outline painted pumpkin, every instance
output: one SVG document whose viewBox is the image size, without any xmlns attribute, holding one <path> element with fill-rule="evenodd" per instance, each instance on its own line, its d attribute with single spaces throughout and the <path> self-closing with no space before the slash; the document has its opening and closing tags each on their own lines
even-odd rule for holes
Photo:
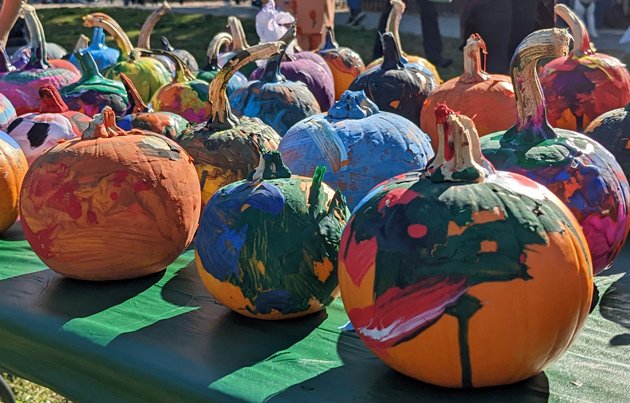
<svg viewBox="0 0 630 403">
<path fill-rule="evenodd" d="M 347 90 L 354 79 L 365 70 L 365 65 L 359 54 L 347 47 L 340 47 L 335 38 L 334 29 L 331 27 L 327 27 L 325 40 L 320 49 L 319 53 L 324 59 L 328 65 L 333 76 L 335 91 L 335 99 L 339 99 L 343 93 Z"/>
<path fill-rule="evenodd" d="M 171 7 L 165 0 L 161 5 L 161 6 L 154 10 L 146 19 L 141 29 L 137 43 L 137 47 L 143 49 L 148 50 L 152 49 L 150 41 L 153 31 L 158 22 L 161 18 L 163 16 L 170 12 Z M 154 54 L 149 57 L 151 57 L 163 64 L 163 65 L 170 73 L 172 78 L 176 78 L 176 67 L 172 59 L 162 54 Z"/>
<path fill-rule="evenodd" d="M 25 157 L 18 144 L 9 136 L 0 130 L 0 230 L 0 234 L 10 228 L 16 220 L 18 216 L 18 204 L 20 191 L 24 177 L 28 169 L 28 164 Z"/>
<path fill-rule="evenodd" d="M 377 184 L 394 176 L 415 169 L 424 169 L 427 163 L 434 155 L 429 139 L 415 124 L 395 114 L 379 111 L 378 107 L 361 92 L 346 91 L 338 102 L 325 114 L 317 115 L 306 119 L 292 127 L 283 138 L 279 146 L 279 151 L 283 154 L 285 163 L 296 174 L 304 176 L 312 176 L 317 166 L 325 166 L 327 170 L 324 181 L 334 187 L 341 190 L 347 199 L 350 208 L 354 208 L 365 195 Z"/>
<path fill-rule="evenodd" d="M 209 97 L 212 108 L 212 115 L 208 122 L 189 127 L 178 139 L 179 144 L 192 156 L 201 183 L 202 201 L 204 205 L 218 189 L 230 183 L 245 179 L 251 170 L 258 166 L 261 152 L 276 150 L 281 137 L 270 127 L 257 118 L 237 117 L 232 113 L 226 92 L 227 83 L 235 71 L 244 65 L 257 59 L 270 57 L 278 53 L 281 45 L 278 41 L 255 46 L 241 52 L 228 61 L 210 85 Z"/>
<path fill-rule="evenodd" d="M 204 210 L 195 242 L 198 271 L 207 289 L 219 302 L 236 312 L 249 317 L 261 319 L 288 319 L 320 311 L 336 297 L 338 292 L 337 257 L 341 233 L 349 214 L 343 196 L 322 182 L 325 168 L 318 168 L 313 179 L 294 175 L 282 164 L 280 154 L 276 151 L 261 158 L 261 166 L 246 180 L 233 183 L 222 188 L 211 198 Z"/>
<path fill-rule="evenodd" d="M 105 42 L 105 33 L 103 29 L 99 27 L 95 27 L 93 30 L 93 35 L 89 46 L 80 49 L 90 54 L 93 58 L 100 72 L 104 71 L 108 67 L 116 63 L 121 53 L 116 49 L 108 47 Z M 69 59 L 78 69 L 81 65 L 78 57 L 73 53 Z"/>
<path fill-rule="evenodd" d="M 412 171 L 382 183 L 371 191 L 355 211 L 343 233 L 339 256 L 339 282 L 344 305 L 356 332 L 369 349 L 395 370 L 424 382 L 454 388 L 482 387 L 515 383 L 538 374 L 568 349 L 587 317 L 592 297 L 593 281 L 588 249 L 578 223 L 562 202 L 544 187 L 521 175 L 495 170 L 482 158 L 473 122 L 466 116 L 458 116 L 443 106 L 437 109 L 440 138 L 438 153 L 426 172 Z"/>
<path fill-rule="evenodd" d="M 280 53 L 267 61 L 263 74 L 259 80 L 250 82 L 245 86 L 233 92 L 229 98 L 230 104 L 237 116 L 257 117 L 282 136 L 295 124 L 308 117 L 321 112 L 318 102 L 308 88 L 303 82 L 288 81 L 281 73 L 280 68 L 282 59 L 286 50 L 286 44 Z M 293 40 L 291 39 L 287 42 L 281 39 L 285 44 Z M 294 34 L 289 33 L 290 38 L 294 36 Z"/>
<path fill-rule="evenodd" d="M 121 82 L 107 79 L 101 75 L 91 53 L 80 51 L 77 58 L 81 64 L 83 74 L 81 78 L 78 82 L 62 88 L 60 92 L 64 101 L 68 106 L 72 110 L 81 112 L 91 117 L 101 112 L 105 106 L 110 106 L 117 115 L 122 115 L 128 110 L 129 104 L 125 88 Z"/>
<path fill-rule="evenodd" d="M 47 85 L 42 87 L 39 92 L 41 101 L 40 110 L 36 113 L 25 114 L 12 121 L 7 130 L 8 134 L 19 144 L 30 166 L 43 153 L 60 142 L 78 137 L 88 126 L 91 119 L 83 113 L 69 110 L 68 106 L 63 101 L 55 87 Z"/>
<path fill-rule="evenodd" d="M 190 123 L 184 118 L 177 114 L 170 112 L 155 112 L 144 103 L 133 84 L 125 74 L 121 74 L 120 78 L 126 90 L 130 105 L 127 113 L 123 116 L 117 119 L 118 126 L 125 130 L 129 131 L 133 128 L 149 131 L 163 135 L 173 140 L 183 133 Z"/>
<path fill-rule="evenodd" d="M 166 37 L 162 36 L 160 40 L 162 44 L 162 49 L 173 53 L 184 62 L 187 67 L 191 70 L 195 72 L 199 70 L 199 67 L 197 61 L 191 53 L 184 49 L 177 49 L 173 48 L 169 41 Z"/>
<path fill-rule="evenodd" d="M 553 60 L 545 65 L 540 76 L 540 80 L 547 100 L 547 113 L 549 121 L 552 126 L 581 132 L 594 119 L 600 115 L 613 109 L 621 108 L 630 102 L 630 74 L 622 62 L 611 56 L 595 52 L 584 24 L 568 7 L 559 3 L 555 8 L 556 14 L 562 18 L 569 26 L 575 39 L 573 49 L 568 55 Z"/>
<path fill-rule="evenodd" d="M 219 72 L 221 68 L 218 61 L 220 49 L 224 46 L 232 43 L 232 37 L 230 34 L 221 32 L 215 35 L 209 45 L 207 52 L 208 61 L 206 65 L 199 70 L 197 74 L 198 79 L 211 83 Z M 236 72 L 228 82 L 227 87 L 227 92 L 228 96 L 237 89 L 247 84 L 248 80 L 242 73 Z"/>
<path fill-rule="evenodd" d="M 9 100 L 4 95 L 0 93 L 0 131 L 5 131 L 8 127 L 11 122 L 17 117 L 15 109 Z"/>
<path fill-rule="evenodd" d="M 380 110 L 397 114 L 406 118 L 420 127 L 420 122 L 422 105 L 435 87 L 433 81 L 425 74 L 412 65 L 404 65 L 400 58 L 400 54 L 393 35 L 386 32 L 381 38 L 383 47 L 384 61 L 381 65 L 367 70 L 356 78 L 350 86 L 349 91 L 363 91 L 377 105 Z"/>
<path fill-rule="evenodd" d="M 627 180 L 621 168 L 612 155 L 603 146 L 587 137 L 572 131 L 551 128 L 546 120 L 544 96 L 536 75 L 536 64 L 543 57 L 560 57 L 567 52 L 570 37 L 565 30 L 542 30 L 529 35 L 517 48 L 510 67 L 517 100 L 517 125 L 506 131 L 482 137 L 481 144 L 484 155 L 499 169 L 521 174 L 544 185 L 566 204 L 582 226 L 591 254 L 595 274 L 609 267 L 620 251 L 628 234 L 629 224 L 630 195 Z"/>
<path fill-rule="evenodd" d="M 516 105 L 514 91 L 510 77 L 498 74 L 489 74 L 482 69 L 480 53 L 487 53 L 486 46 L 480 36 L 473 34 L 467 41 L 464 51 L 464 73 L 460 76 L 452 79 L 438 86 L 426 99 L 423 106 L 421 116 L 421 127 L 431 138 L 435 150 L 439 144 L 435 118 L 433 111 L 438 104 L 445 103 L 451 108 L 473 119 L 479 136 L 485 135 L 510 128 L 513 124 L 516 113 Z"/>
<path fill-rule="evenodd" d="M 385 31 L 393 34 L 396 41 L 401 58 L 402 63 L 406 66 L 411 66 L 423 72 L 433 83 L 436 88 L 442 81 L 442 80 L 436 67 L 427 60 L 419 56 L 411 55 L 406 54 L 402 49 L 402 44 L 399 31 L 400 22 L 404 13 L 406 6 L 404 2 L 400 0 L 391 0 L 392 8 L 389 15 Z M 367 67 L 368 70 L 382 64 L 385 58 L 380 58 L 371 62 Z"/>
<path fill-rule="evenodd" d="M 31 5 L 23 5 L 24 15 L 29 24 L 38 28 L 33 32 L 34 36 L 32 43 L 33 52 L 27 65 L 21 70 L 12 71 L 0 76 L 0 93 L 4 94 L 12 103 L 18 116 L 39 111 L 40 107 L 39 88 L 46 85 L 51 85 L 58 89 L 62 87 L 73 83 L 79 80 L 80 75 L 67 69 L 54 67 L 48 62 L 45 38 L 41 23 Z"/>
<path fill-rule="evenodd" d="M 20 209 L 25 236 L 33 250 L 48 267 L 65 276 L 78 279 L 103 281 L 134 278 L 161 271 L 176 259 L 192 241 L 200 213 L 199 185 L 191 159 L 175 142 L 157 134 L 139 130 L 125 131 L 117 127 L 113 111 L 107 106 L 81 138 L 57 145 L 36 161 L 25 178 L 20 201 Z"/>
<path fill-rule="evenodd" d="M 626 178 L 630 177 L 630 103 L 624 108 L 620 108 L 607 112 L 593 120 L 585 130 L 584 134 L 604 146 L 607 150 L 611 152 L 622 168 Z"/>
<path fill-rule="evenodd" d="M 211 113 L 211 107 L 208 101 L 208 96 L 209 84 L 205 81 L 194 78 L 196 77 L 178 56 L 168 51 L 162 51 L 156 53 L 162 53 L 168 57 L 172 58 L 176 65 L 176 77 L 171 83 L 159 89 L 154 95 L 151 101 L 152 107 L 157 111 L 163 111 L 175 113 L 183 117 L 188 121 L 192 123 L 199 123 L 207 121 Z"/>
<path fill-rule="evenodd" d="M 117 24 L 112 23 L 111 17 L 99 13 L 95 13 L 84 16 L 84 26 L 89 28 L 100 27 L 113 36 L 115 41 L 121 52 L 121 60 L 108 68 L 104 72 L 105 77 L 111 79 L 119 79 L 121 74 L 125 74 L 134 84 L 143 99 L 148 102 L 157 90 L 163 86 L 171 82 L 171 75 L 161 63 L 153 58 L 141 57 L 138 51 L 134 49 L 125 32 L 121 30 Z"/>
</svg>

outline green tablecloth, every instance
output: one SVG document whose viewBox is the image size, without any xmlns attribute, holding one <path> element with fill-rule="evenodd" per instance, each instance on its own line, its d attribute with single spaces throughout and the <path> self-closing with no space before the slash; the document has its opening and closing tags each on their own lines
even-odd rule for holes
<svg viewBox="0 0 630 403">
<path fill-rule="evenodd" d="M 169 402 L 180 401 L 374 401 L 393 402 L 442 400 L 547 401 L 628 401 L 630 394 L 630 275 L 624 273 L 630 265 L 630 247 L 618 260 L 613 268 L 597 279 L 601 300 L 571 350 L 543 374 L 516 385 L 472 391 L 455 391 L 429 386 L 405 377 L 391 370 L 368 351 L 354 334 L 338 330 L 348 319 L 339 300 L 324 312 L 302 319 L 280 322 L 264 322 L 239 316 L 221 306 L 208 295 L 198 279 L 190 251 L 184 254 L 163 273 L 134 281 L 95 284 L 65 279 L 48 270 L 31 251 L 18 229 L 0 239 L 0 367 L 53 389 L 73 400 L 94 402 L 131 401 Z"/>
</svg>

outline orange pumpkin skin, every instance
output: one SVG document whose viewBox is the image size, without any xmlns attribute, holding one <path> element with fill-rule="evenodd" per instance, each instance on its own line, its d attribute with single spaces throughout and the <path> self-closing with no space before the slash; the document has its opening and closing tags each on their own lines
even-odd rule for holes
<svg viewBox="0 0 630 403">
<path fill-rule="evenodd" d="M 318 52 L 323 58 L 330 69 L 333 76 L 335 91 L 335 98 L 337 101 L 346 90 L 347 90 L 354 79 L 365 70 L 365 65 L 359 54 L 347 47 L 340 47 L 335 40 L 333 28 L 328 27 L 326 31 L 326 36 L 321 49 Z"/>
<path fill-rule="evenodd" d="M 78 139 L 59 144 L 34 163 L 24 181 L 20 207 L 25 235 L 35 253 L 53 270 L 68 277 L 86 280 L 113 280 L 133 278 L 161 271 L 176 259 L 191 242 L 198 222 L 201 206 L 199 184 L 192 161 L 188 154 L 173 141 L 157 134 L 139 130 L 125 132 L 115 126 L 115 116 L 108 106 L 103 112 L 107 133 L 123 132 L 111 138 L 89 138 Z"/>
<path fill-rule="evenodd" d="M 0 233 L 4 232 L 14 223 L 18 216 L 18 205 L 20 189 L 25 175 L 28 169 L 28 163 L 18 144 L 5 133 L 0 131 Z"/>
</svg>

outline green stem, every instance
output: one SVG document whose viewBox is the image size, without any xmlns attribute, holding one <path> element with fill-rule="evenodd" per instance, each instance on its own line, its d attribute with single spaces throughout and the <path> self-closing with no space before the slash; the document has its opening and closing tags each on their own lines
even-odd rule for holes
<svg viewBox="0 0 630 403">
<path fill-rule="evenodd" d="M 464 388 L 473 388 L 472 377 L 472 370 L 470 358 L 470 352 L 468 339 L 469 329 L 469 324 L 470 320 L 478 310 L 482 308 L 482 303 L 476 298 L 470 295 L 466 294 L 461 297 L 453 307 L 447 308 L 446 313 L 456 318 L 458 322 L 458 339 L 460 351 L 460 361 L 462 373 L 461 378 L 461 383 Z"/>
<path fill-rule="evenodd" d="M 86 51 L 76 51 L 75 55 L 79 61 L 82 71 L 82 79 L 89 80 L 90 78 L 99 76 L 102 77 L 99 72 L 98 67 L 94 59 L 90 53 Z"/>
</svg>

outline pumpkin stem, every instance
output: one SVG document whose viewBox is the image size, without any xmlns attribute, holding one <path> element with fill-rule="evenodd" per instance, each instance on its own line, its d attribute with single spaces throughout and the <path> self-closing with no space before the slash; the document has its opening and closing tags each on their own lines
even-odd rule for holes
<svg viewBox="0 0 630 403">
<path fill-rule="evenodd" d="M 89 44 L 89 38 L 85 35 L 81 33 L 75 45 L 73 53 L 76 53 L 83 50 L 87 48 Z"/>
<path fill-rule="evenodd" d="M 171 7 L 166 0 L 162 5 L 151 13 L 146 19 L 142 27 L 138 38 L 137 45 L 138 48 L 151 49 L 150 40 L 151 35 L 155 27 L 159 20 L 171 10 Z"/>
<path fill-rule="evenodd" d="M 57 89 L 53 86 L 49 84 L 46 84 L 39 89 L 40 103 L 40 113 L 60 113 L 67 112 L 69 109 L 67 105 L 66 105 Z"/>
<path fill-rule="evenodd" d="M 0 48 L 5 48 L 9 37 L 10 32 L 19 17 L 22 7 L 25 2 L 21 0 L 4 0 L 2 6 L 0 9 Z"/>
<path fill-rule="evenodd" d="M 352 91 L 346 90 L 341 96 L 339 100 L 328 110 L 328 116 L 334 119 L 362 119 L 380 112 L 379 108 L 373 101 L 368 98 L 363 90 L 357 91 Z"/>
<path fill-rule="evenodd" d="M 464 55 L 464 73 L 461 75 L 460 80 L 465 83 L 470 83 L 481 82 L 489 79 L 489 75 L 483 70 L 481 62 L 481 53 L 483 53 L 485 58 L 487 51 L 486 45 L 482 38 L 477 34 L 472 34 L 468 39 L 463 51 Z"/>
<path fill-rule="evenodd" d="M 134 49 L 132 44 L 127 35 L 113 19 L 105 14 L 101 13 L 92 13 L 94 14 L 89 14 L 83 17 L 84 22 L 84 26 L 89 28 L 98 27 L 103 28 L 108 33 L 113 36 L 115 42 L 121 52 L 119 60 L 128 60 L 131 56 Z"/>
<path fill-rule="evenodd" d="M 127 134 L 124 130 L 117 126 L 115 114 L 111 107 L 107 106 L 102 110 L 101 114 L 97 114 L 89 124 L 88 128 L 83 132 L 82 137 L 83 140 L 102 138 L 107 138 L 119 136 L 123 136 Z"/>
<path fill-rule="evenodd" d="M 399 31 L 400 22 L 405 11 L 406 7 L 405 3 L 401 0 L 389 0 L 392 7 L 387 20 L 386 28 L 385 32 L 389 32 L 393 34 L 398 48 L 398 50 L 401 56 L 404 54 L 401 43 Z"/>
<path fill-rule="evenodd" d="M 15 70 L 10 61 L 10 59 L 5 50 L 3 47 L 0 47 L 0 73 L 7 73 Z"/>
<path fill-rule="evenodd" d="M 289 168 L 283 163 L 281 155 L 279 151 L 263 151 L 261 154 L 257 168 L 248 175 L 248 180 L 255 181 L 285 178 L 290 178 L 292 174 Z"/>
<path fill-rule="evenodd" d="M 209 89 L 209 99 L 212 109 L 211 118 L 208 123 L 209 128 L 215 130 L 225 130 L 233 128 L 239 123 L 238 118 L 232 113 L 226 90 L 228 81 L 238 69 L 250 62 L 255 60 L 268 58 L 279 53 L 283 42 L 270 42 L 257 45 L 241 51 L 234 57 L 227 62 L 211 83 Z"/>
<path fill-rule="evenodd" d="M 284 82 L 287 80 L 281 72 L 281 63 L 285 55 L 289 45 L 295 40 L 296 29 L 293 24 L 279 40 L 283 44 L 278 55 L 270 58 L 265 65 L 263 73 L 260 79 L 261 82 L 271 83 Z"/>
<path fill-rule="evenodd" d="M 79 61 L 82 71 L 82 76 L 80 81 L 87 81 L 95 77 L 99 78 L 104 79 L 104 78 L 100 73 L 93 57 L 90 52 L 84 51 L 78 51 L 74 53 L 76 57 Z"/>
<path fill-rule="evenodd" d="M 202 69 L 205 71 L 210 71 L 219 70 L 218 62 L 218 58 L 221 48 L 225 45 L 231 44 L 233 39 L 231 35 L 227 33 L 222 32 L 217 34 L 216 34 L 210 42 L 207 51 L 207 65 Z"/>
<path fill-rule="evenodd" d="M 239 51 L 245 50 L 250 47 L 247 41 L 246 37 L 241 21 L 237 17 L 231 16 L 228 19 L 227 29 L 228 28 L 233 39 L 232 44 L 232 51 L 238 52 Z"/>
<path fill-rule="evenodd" d="M 392 33 L 387 32 L 387 33 L 381 35 L 381 40 L 383 51 L 383 62 L 381 68 L 386 71 L 391 70 L 399 70 L 404 69 L 404 65 L 401 56 L 401 54 L 395 39 Z"/>
<path fill-rule="evenodd" d="M 35 9 L 33 6 L 27 4 L 23 4 L 21 10 L 26 26 L 30 33 L 31 47 L 32 51 L 30 59 L 25 69 L 47 69 L 51 67 L 47 59 L 46 40 L 44 31 Z"/>
<path fill-rule="evenodd" d="M 473 121 L 465 115 L 461 115 L 451 110 L 444 104 L 439 104 L 435 110 L 439 143 L 438 150 L 436 156 L 427 169 L 433 182 L 481 182 L 494 171 L 490 163 L 482 156 L 479 138 Z"/>
<path fill-rule="evenodd" d="M 132 81 L 123 73 L 121 73 L 119 78 L 126 90 L 129 103 L 129 107 L 126 114 L 132 114 L 139 113 L 150 112 L 150 110 L 139 94 Z"/>
<path fill-rule="evenodd" d="M 587 55 L 591 55 L 595 53 L 595 49 L 591 43 L 588 31 L 583 21 L 567 6 L 563 4 L 557 4 L 554 8 L 555 14 L 557 15 L 567 24 L 574 39 L 574 46 L 571 52 L 571 55 L 578 58 Z"/>
<path fill-rule="evenodd" d="M 140 53 L 147 56 L 154 55 L 160 55 L 168 58 L 172 60 L 175 65 L 176 69 L 176 73 L 174 79 L 173 77 L 172 83 L 182 83 L 191 81 L 195 80 L 195 77 L 188 66 L 175 54 L 171 51 L 158 49 L 154 49 L 150 50 L 144 50 Z"/>
<path fill-rule="evenodd" d="M 339 44 L 336 42 L 334 28 L 330 26 L 329 25 L 326 29 L 325 39 L 320 49 L 321 51 L 325 51 L 330 50 L 339 49 Z"/>
<path fill-rule="evenodd" d="M 168 51 L 172 52 L 175 50 L 166 36 L 162 36 L 160 39 L 162 45 L 162 49 Z"/>
<path fill-rule="evenodd" d="M 516 49 L 510 65 L 517 104 L 517 124 L 505 134 L 508 138 L 525 131 L 536 133 L 535 137 L 539 139 L 555 138 L 556 134 L 547 122 L 546 113 L 546 106 L 544 96 L 536 70 L 538 61 L 543 58 L 550 57 L 561 57 L 567 54 L 571 37 L 565 29 L 547 29 L 537 31 L 527 36 Z"/>
<path fill-rule="evenodd" d="M 102 28 L 93 28 L 93 34 L 92 39 L 90 44 L 90 48 L 94 50 L 99 50 L 103 48 L 105 43 L 105 34 Z"/>
</svg>

